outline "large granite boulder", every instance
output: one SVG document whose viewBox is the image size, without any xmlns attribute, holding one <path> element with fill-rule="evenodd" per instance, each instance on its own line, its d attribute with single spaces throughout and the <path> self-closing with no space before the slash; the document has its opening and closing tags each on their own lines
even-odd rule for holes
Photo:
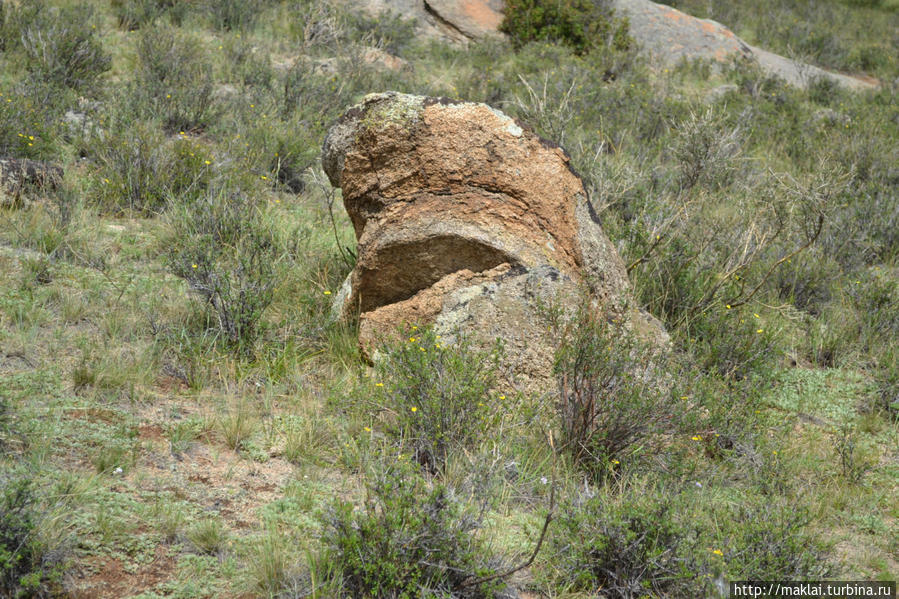
<svg viewBox="0 0 899 599">
<path fill-rule="evenodd" d="M 645 53 L 657 64 L 671 66 L 682 60 L 701 59 L 724 65 L 735 59 L 743 59 L 756 64 L 764 73 L 782 78 L 791 85 L 803 88 L 818 78 L 828 79 L 843 87 L 854 90 L 874 89 L 879 83 L 868 77 L 860 77 L 833 72 L 784 57 L 750 45 L 741 39 L 725 26 L 715 21 L 697 18 L 669 6 L 647 0 L 609 0 L 617 16 L 628 18 L 630 34 Z M 360 6 L 370 13 L 393 12 L 414 20 L 420 36 L 461 42 L 504 36 L 498 31 L 503 19 L 504 0 L 364 0 Z"/>
<path fill-rule="evenodd" d="M 579 177 L 572 171 L 565 151 L 488 105 L 390 93 L 369 95 L 331 127 L 323 148 L 323 166 L 333 185 L 342 189 L 344 204 L 354 227 L 358 243 L 358 261 L 337 299 L 336 316 L 346 318 L 360 314 L 360 342 L 366 355 L 371 355 L 380 341 L 396 335 L 399 326 L 432 324 L 448 338 L 460 330 L 486 344 L 502 338 L 511 369 L 521 386 L 536 389 L 551 376 L 554 341 L 546 338 L 542 310 L 552 304 L 574 309 L 585 293 L 597 308 L 626 320 L 640 333 L 662 344 L 667 338 L 660 324 L 631 306 L 631 289 L 623 262 L 602 229 Z"/>
<path fill-rule="evenodd" d="M 877 84 L 872 80 L 833 72 L 787 58 L 747 44 L 724 25 L 712 20 L 696 18 L 669 6 L 646 0 L 611 0 L 617 15 L 628 18 L 631 35 L 648 55 L 657 62 L 671 66 L 682 60 L 704 59 L 724 65 L 735 59 L 743 59 L 756 63 L 763 72 L 783 79 L 791 85 L 804 88 L 818 78 L 828 79 L 845 88 L 859 90 L 875 88 Z"/>
<path fill-rule="evenodd" d="M 364 0 L 357 5 L 370 14 L 377 15 L 383 12 L 393 12 L 415 21 L 419 35 L 456 42 L 463 42 L 499 36 L 498 29 L 503 17 L 504 0 Z"/>
</svg>

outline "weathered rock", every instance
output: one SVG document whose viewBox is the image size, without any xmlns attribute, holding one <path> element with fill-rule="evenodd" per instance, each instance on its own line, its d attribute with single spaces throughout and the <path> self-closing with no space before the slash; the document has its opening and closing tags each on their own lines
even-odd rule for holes
<svg viewBox="0 0 899 599">
<path fill-rule="evenodd" d="M 613 0 L 613 5 L 618 15 L 627 17 L 630 25 L 630 34 L 654 60 L 670 66 L 683 60 L 704 59 L 720 64 L 726 64 L 736 58 L 756 62 L 765 74 L 776 76 L 797 87 L 806 87 L 816 78 L 829 79 L 844 87 L 857 90 L 874 88 L 878 85 L 873 81 L 832 72 L 783 57 L 747 44 L 726 27 L 715 21 L 693 17 L 674 8 L 647 0 Z"/>
<path fill-rule="evenodd" d="M 500 36 L 498 29 L 503 17 L 503 0 L 364 0 L 360 6 L 369 14 L 378 15 L 384 12 L 392 12 L 415 21 L 419 36 L 462 42 Z"/>
<path fill-rule="evenodd" d="M 553 348 L 550 340 L 543 338 L 540 311 L 551 299 L 572 307 L 585 289 L 597 304 L 632 320 L 637 328 L 660 341 L 666 337 L 659 324 L 629 307 L 630 287 L 623 263 L 601 227 L 579 177 L 571 170 L 566 152 L 488 105 L 390 93 L 370 95 L 350 110 L 331 128 L 323 146 L 323 166 L 333 185 L 342 188 L 344 201 L 358 240 L 358 260 L 338 299 L 337 315 L 348 317 L 360 312 L 360 342 L 368 355 L 380 340 L 393 335 L 404 324 L 435 324 L 444 335 L 458 327 L 486 343 L 503 338 L 515 373 L 527 387 L 550 376 Z"/>
<path fill-rule="evenodd" d="M 424 0 L 425 10 L 446 26 L 455 30 L 462 36 L 469 39 L 482 39 L 496 35 L 503 18 L 503 12 L 504 4 L 503 0 Z"/>
<path fill-rule="evenodd" d="M 724 84 L 708 90 L 704 97 L 704 102 L 708 104 L 713 104 L 718 102 L 730 94 L 738 91 L 739 87 L 734 84 Z"/>
<path fill-rule="evenodd" d="M 362 50 L 361 57 L 364 62 L 375 67 L 392 71 L 400 71 L 409 67 L 409 63 L 405 60 L 375 47 L 367 47 Z"/>
<path fill-rule="evenodd" d="M 712 20 L 696 18 L 671 7 L 648 0 L 612 0 L 612 5 L 618 15 L 628 17 L 631 37 L 657 62 L 671 67 L 682 60 L 704 59 L 723 66 L 736 58 L 754 62 L 767 74 L 779 77 L 792 85 L 804 88 L 817 78 L 829 79 L 846 88 L 855 90 L 872 89 L 879 85 L 876 80 L 837 73 L 802 63 L 747 44 L 724 25 Z M 393 12 L 416 21 L 419 35 L 459 42 L 503 36 L 498 30 L 503 18 L 504 0 L 364 0 L 362 7 L 371 14 L 379 14 L 384 11 Z"/>
<path fill-rule="evenodd" d="M 619 16 L 626 16 L 629 22 L 630 33 L 650 55 L 668 64 L 674 64 L 683 59 L 705 58 L 723 62 L 728 61 L 735 56 L 752 57 L 752 49 L 726 27 L 715 21 L 695 18 L 674 8 L 646 0 L 614 0 L 613 5 Z"/>
</svg>

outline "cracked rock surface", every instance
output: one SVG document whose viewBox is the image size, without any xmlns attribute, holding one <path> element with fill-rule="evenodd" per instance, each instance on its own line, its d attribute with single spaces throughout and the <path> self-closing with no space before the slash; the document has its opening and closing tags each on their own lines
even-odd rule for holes
<svg viewBox="0 0 899 599">
<path fill-rule="evenodd" d="M 845 88 L 858 91 L 877 88 L 879 83 L 872 78 L 834 72 L 807 64 L 749 45 L 724 25 L 712 20 L 696 18 L 667 5 L 646 0 L 610 0 L 617 16 L 628 17 L 630 34 L 645 53 L 657 64 L 672 66 L 682 60 L 705 59 L 713 65 L 725 65 L 736 58 L 757 64 L 764 73 L 781 78 L 791 85 L 804 88 L 817 79 L 828 79 Z M 503 19 L 504 0 L 362 0 L 361 7 L 372 15 L 377 15 L 385 11 L 392 12 L 415 21 L 418 35 L 463 43 L 469 41 L 504 36 L 498 31 Z"/>
<path fill-rule="evenodd" d="M 353 224 L 358 243 L 358 261 L 337 300 L 336 315 L 347 319 L 359 314 L 361 347 L 370 357 L 380 341 L 394 336 L 403 325 L 435 325 L 440 333 L 451 338 L 457 331 L 473 336 L 486 345 L 502 338 L 515 380 L 524 388 L 546 380 L 552 369 L 552 340 L 545 339 L 540 308 L 553 301 L 573 309 L 584 293 L 597 305 L 631 320 L 635 328 L 661 341 L 666 338 L 660 324 L 628 306 L 631 290 L 624 265 L 602 228 L 578 176 L 571 170 L 566 152 L 502 113 L 486 105 L 388 92 L 369 95 L 332 126 L 324 143 L 322 164 L 333 185 L 342 189 L 345 208 Z"/>
</svg>

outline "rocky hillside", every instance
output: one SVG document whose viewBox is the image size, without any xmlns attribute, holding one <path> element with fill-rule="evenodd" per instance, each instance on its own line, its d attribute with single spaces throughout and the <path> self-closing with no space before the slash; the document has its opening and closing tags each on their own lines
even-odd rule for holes
<svg viewBox="0 0 899 599">
<path fill-rule="evenodd" d="M 669 6 L 646 0 L 614 0 L 611 5 L 618 15 L 628 19 L 630 33 L 645 53 L 659 64 L 671 67 L 682 61 L 703 60 L 723 65 L 735 60 L 745 60 L 758 65 L 764 72 L 778 77 L 795 86 L 806 87 L 817 79 L 824 78 L 849 89 L 870 89 L 877 86 L 877 82 L 869 77 L 841 74 L 778 55 L 746 43 L 725 26 L 709 19 L 698 19 Z M 503 35 L 499 31 L 503 16 L 503 0 L 371 0 L 363 4 L 365 9 L 375 15 L 386 11 L 414 19 L 420 35 L 460 43 Z"/>
</svg>

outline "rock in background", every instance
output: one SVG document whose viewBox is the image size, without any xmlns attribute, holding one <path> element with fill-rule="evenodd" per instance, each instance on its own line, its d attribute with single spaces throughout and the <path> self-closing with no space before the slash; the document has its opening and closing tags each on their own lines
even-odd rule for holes
<svg viewBox="0 0 899 599">
<path fill-rule="evenodd" d="M 612 4 L 617 14 L 628 18 L 631 35 L 651 58 L 660 63 L 672 66 L 682 60 L 703 59 L 723 64 L 737 58 L 756 62 L 764 73 L 776 76 L 797 87 L 805 88 L 817 78 L 827 78 L 844 87 L 857 90 L 875 88 L 876 84 L 862 79 L 829 71 L 783 57 L 748 44 L 723 25 L 711 20 L 696 18 L 671 7 L 648 0 L 613 0 Z"/>
<path fill-rule="evenodd" d="M 391 11 L 416 21 L 419 34 L 423 36 L 458 42 L 483 39 L 487 37 L 503 35 L 497 31 L 503 18 L 503 0 L 364 0 L 360 4 L 364 11 L 375 16 L 385 11 Z"/>
<path fill-rule="evenodd" d="M 725 26 L 712 20 L 696 18 L 671 7 L 648 0 L 612 0 L 611 4 L 619 16 L 628 17 L 631 34 L 643 51 L 658 64 L 672 66 L 683 60 L 703 59 L 724 65 L 735 59 L 742 59 L 754 62 L 767 74 L 780 77 L 793 86 L 804 88 L 818 78 L 829 79 L 843 87 L 854 90 L 872 89 L 877 87 L 876 81 L 833 72 L 784 57 L 747 44 Z M 464 42 L 502 36 L 498 30 L 503 18 L 503 0 L 366 0 L 361 6 L 374 16 L 384 11 L 392 11 L 416 21 L 420 35 L 457 42 Z"/>
<path fill-rule="evenodd" d="M 657 344 L 664 345 L 668 339 L 658 322 L 631 306 L 631 291 L 624 264 L 602 229 L 579 177 L 571 170 L 566 152 L 502 113 L 486 105 L 388 92 L 370 95 L 346 113 L 330 130 L 323 147 L 323 166 L 333 185 L 342 189 L 345 206 L 354 227 L 358 243 L 358 260 L 337 300 L 339 318 L 360 318 L 360 345 L 369 357 L 382 340 L 393 338 L 402 326 L 432 324 L 449 339 L 459 330 L 486 346 L 499 339 L 505 344 L 507 362 L 520 388 L 541 389 L 551 376 L 555 340 L 546 338 L 546 323 L 541 311 L 552 303 L 573 310 L 586 294 L 597 310 L 624 321 Z"/>
</svg>

